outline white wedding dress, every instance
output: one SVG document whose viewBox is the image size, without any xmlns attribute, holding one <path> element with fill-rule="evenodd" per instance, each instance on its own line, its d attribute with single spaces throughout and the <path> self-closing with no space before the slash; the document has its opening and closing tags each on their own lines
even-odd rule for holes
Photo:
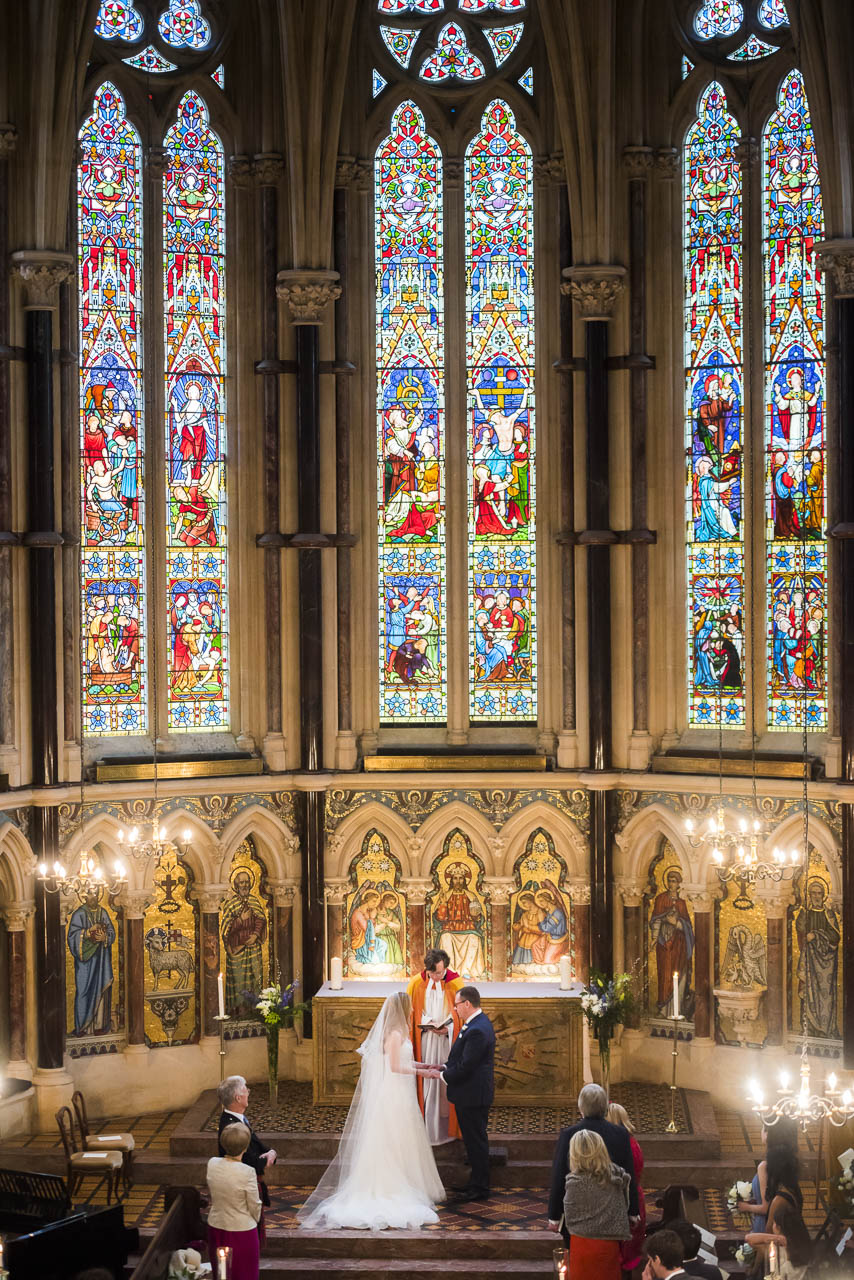
<svg viewBox="0 0 854 1280">
<path fill-rule="evenodd" d="M 417 1099 L 416 1080 L 403 996 L 389 996 L 361 1049 L 362 1061 L 360 1077 L 336 1156 L 313 1193 L 298 1212 L 299 1226 L 309 1229 L 359 1228 L 366 1229 L 416 1229 L 439 1221 L 433 1205 L 445 1196 Z"/>
</svg>

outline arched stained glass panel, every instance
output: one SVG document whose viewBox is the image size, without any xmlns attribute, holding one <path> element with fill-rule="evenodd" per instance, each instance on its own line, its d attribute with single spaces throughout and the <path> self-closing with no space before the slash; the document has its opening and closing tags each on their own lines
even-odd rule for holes
<svg viewBox="0 0 854 1280">
<path fill-rule="evenodd" d="M 379 145 L 375 160 L 376 349 L 378 438 L 379 658 L 380 719 L 386 723 L 442 722 L 447 714 L 445 579 L 445 495 L 443 198 L 441 154 L 436 143 L 427 135 L 423 116 L 414 103 L 406 101 L 394 113 L 389 136 Z"/>
<path fill-rule="evenodd" d="M 464 81 L 473 81 L 484 77 L 485 69 L 482 60 L 470 50 L 464 29 L 457 23 L 453 22 L 445 25 L 439 34 L 435 51 L 426 58 L 422 65 L 420 74 L 423 79 L 435 82 L 442 81 L 454 77 Z"/>
<path fill-rule="evenodd" d="M 158 27 L 161 37 L 173 48 L 203 49 L 209 44 L 211 37 L 211 28 L 201 13 L 201 0 L 169 0 L 168 6 L 158 21 Z"/>
<path fill-rule="evenodd" d="M 759 21 L 767 28 L 772 30 L 788 24 L 789 22 L 784 0 L 762 0 L 758 12 Z"/>
<path fill-rule="evenodd" d="M 817 268 L 815 243 L 823 238 L 824 224 L 815 143 L 802 76 L 795 70 L 784 79 L 776 109 L 763 134 L 763 230 L 764 238 L 768 593 L 768 672 L 769 728 L 807 727 L 819 730 L 827 725 L 827 555 L 826 546 L 824 282 Z"/>
<path fill-rule="evenodd" d="M 378 8 L 380 12 L 387 14 L 396 14 L 409 11 L 425 13 L 432 13 L 440 11 L 444 8 L 444 0 L 378 0 Z"/>
<path fill-rule="evenodd" d="M 515 11 L 524 9 L 527 0 L 459 0 L 459 7 L 461 11 L 478 12 L 493 9 L 507 11 Z"/>
<path fill-rule="evenodd" d="M 189 91 L 180 102 L 177 119 L 163 139 L 169 162 L 163 181 L 163 269 L 164 275 L 167 489 L 168 723 L 170 730 L 208 731 L 229 728 L 226 468 L 225 198 L 223 145 L 209 126 L 207 108 L 199 96 Z"/>
<path fill-rule="evenodd" d="M 698 118 L 686 137 L 684 181 L 685 217 L 684 240 L 686 296 L 685 324 L 687 493 L 686 516 L 688 583 L 688 719 L 690 725 L 735 727 L 745 724 L 743 619 L 744 615 L 743 448 L 742 184 L 736 150 L 740 135 L 720 85 L 712 82 L 701 99 Z"/>
<path fill-rule="evenodd" d="M 534 447 L 534 371 L 535 365 L 532 153 L 529 145 L 517 130 L 513 114 L 507 104 L 496 99 L 484 111 L 481 131 L 468 146 L 465 159 L 467 392 L 468 428 L 470 711 L 472 721 L 536 721 L 536 565 Z"/>
<path fill-rule="evenodd" d="M 95 23 L 95 34 L 106 40 L 118 39 L 130 43 L 134 42 L 142 36 L 144 28 L 144 20 L 134 5 L 126 0 L 102 0 Z"/>
<path fill-rule="evenodd" d="M 744 19 L 744 10 L 739 0 L 705 0 L 694 18 L 694 28 L 698 36 L 702 39 L 730 36 L 737 31 Z"/>
<path fill-rule="evenodd" d="M 143 477 L 144 427 L 142 376 L 142 220 L 141 156 L 139 135 L 126 117 L 124 100 L 112 84 L 105 82 L 95 97 L 93 111 L 79 133 L 82 155 L 78 170 L 78 261 L 81 436 L 82 723 L 84 735 L 142 734 L 147 728 L 146 683 L 147 670 Z"/>
</svg>

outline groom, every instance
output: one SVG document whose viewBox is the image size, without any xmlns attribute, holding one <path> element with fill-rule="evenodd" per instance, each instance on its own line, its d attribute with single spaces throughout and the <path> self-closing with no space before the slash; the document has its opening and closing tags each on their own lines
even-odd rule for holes
<svg viewBox="0 0 854 1280">
<path fill-rule="evenodd" d="M 479 991 L 471 986 L 464 986 L 455 993 L 454 1008 L 462 1024 L 460 1033 L 453 1045 L 444 1067 L 428 1067 L 423 1074 L 446 1082 L 448 1099 L 454 1106 L 470 1165 L 470 1179 L 467 1185 L 452 1188 L 455 1202 L 490 1199 L 488 1126 L 489 1111 L 494 1095 L 494 1069 L 495 1033 L 490 1019 L 481 1011 Z"/>
</svg>

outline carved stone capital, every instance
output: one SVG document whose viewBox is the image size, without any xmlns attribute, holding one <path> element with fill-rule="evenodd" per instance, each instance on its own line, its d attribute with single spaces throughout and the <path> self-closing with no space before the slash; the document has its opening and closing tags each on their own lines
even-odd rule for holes
<svg viewBox="0 0 854 1280">
<path fill-rule="evenodd" d="M 367 191 L 370 187 L 373 175 L 373 166 L 370 161 L 351 156 L 339 156 L 336 165 L 335 186 L 339 188 L 353 188 L 359 191 Z"/>
<path fill-rule="evenodd" d="M 289 907 L 293 906 L 298 887 L 294 882 L 276 881 L 268 881 L 268 886 L 273 894 L 274 904 L 277 907 Z"/>
<path fill-rule="evenodd" d="M 646 180 L 653 168 L 654 158 L 653 148 L 647 146 L 625 146 L 622 154 L 623 166 L 629 180 Z"/>
<path fill-rule="evenodd" d="M 571 296 L 579 307 L 582 320 L 586 322 L 608 320 L 612 318 L 615 303 L 625 284 L 626 268 L 618 265 L 595 264 L 565 268 L 563 272 L 564 279 L 560 291 Z"/>
<path fill-rule="evenodd" d="M 818 258 L 818 264 L 821 271 L 828 274 L 832 274 L 835 294 L 836 298 L 845 298 L 854 296 L 854 239 L 834 239 L 820 242 L 814 245 Z"/>
<path fill-rule="evenodd" d="M 4 122 L 0 124 L 0 157 L 7 156 L 11 154 L 16 149 L 18 138 L 18 134 L 16 126 L 9 122 Z"/>
<path fill-rule="evenodd" d="M 346 878 L 331 879 L 326 881 L 324 889 L 324 896 L 327 903 L 332 906 L 342 906 L 345 902 L 347 893 L 350 887 L 350 881 Z"/>
<path fill-rule="evenodd" d="M 249 188 L 252 184 L 253 172 L 252 162 L 247 155 L 235 154 L 228 157 L 226 164 L 227 179 L 235 187 L 241 189 Z"/>
<path fill-rule="evenodd" d="M 6 928 L 7 932 L 20 932 L 25 930 L 27 921 L 35 915 L 35 905 L 31 900 L 22 902 L 13 902 L 4 906 L 0 912 Z"/>
<path fill-rule="evenodd" d="M 785 919 L 791 897 L 791 885 L 784 882 L 776 883 L 770 880 L 757 880 L 751 891 L 751 895 L 756 903 L 760 906 L 767 920 L 774 919 Z"/>
<path fill-rule="evenodd" d="M 457 158 L 450 158 L 445 161 L 444 169 L 445 185 L 448 190 L 457 190 L 461 188 L 463 180 L 463 163 L 461 159 Z"/>
<path fill-rule="evenodd" d="M 515 881 L 511 878 L 506 878 L 491 881 L 488 886 L 488 894 L 490 902 L 494 906 L 505 906 L 509 904 L 511 894 L 515 888 Z"/>
<path fill-rule="evenodd" d="M 152 902 L 153 890 L 133 890 L 125 888 L 120 897 L 120 903 L 123 908 L 126 920 L 141 919 Z"/>
<path fill-rule="evenodd" d="M 229 886 L 222 884 L 199 884 L 194 887 L 191 897 L 199 903 L 199 907 L 203 914 L 218 914 L 223 901 L 229 893 Z"/>
<path fill-rule="evenodd" d="M 589 882 L 579 879 L 572 879 L 568 881 L 567 888 L 573 904 L 581 906 L 589 906 L 591 899 L 591 888 Z"/>
<path fill-rule="evenodd" d="M 401 888 L 406 897 L 409 906 L 425 906 L 427 898 L 433 887 L 433 882 L 429 879 L 409 879 L 402 882 Z"/>
<path fill-rule="evenodd" d="M 759 144 L 757 139 L 753 137 L 743 138 L 737 143 L 735 150 L 736 158 L 741 165 L 748 169 L 755 167 L 759 163 L 760 153 Z"/>
<path fill-rule="evenodd" d="M 292 325 L 321 325 L 327 307 L 341 296 L 342 289 L 339 283 L 339 273 L 331 270 L 301 270 L 283 269 L 277 273 L 277 296 L 287 303 Z"/>
<path fill-rule="evenodd" d="M 170 153 L 165 147 L 153 146 L 148 149 L 145 157 L 146 167 L 149 179 L 153 181 L 161 181 L 170 165 Z"/>
<path fill-rule="evenodd" d="M 644 890 L 644 886 L 634 881 L 617 879 L 616 884 L 617 892 L 624 907 L 631 908 L 637 908 L 643 905 Z"/>
<path fill-rule="evenodd" d="M 252 172 L 256 185 L 260 187 L 276 187 L 283 178 L 285 170 L 283 156 L 279 153 L 271 152 L 256 154 L 253 161 Z"/>
<path fill-rule="evenodd" d="M 686 890 L 683 885 L 683 893 L 685 898 L 690 904 L 695 912 L 704 913 L 710 913 L 713 909 L 718 896 L 709 889 L 690 889 Z"/>
<path fill-rule="evenodd" d="M 657 176 L 664 181 L 675 181 L 680 175 L 680 149 L 673 147 L 661 147 L 656 149 L 654 159 L 654 169 Z"/>
<path fill-rule="evenodd" d="M 539 157 L 534 160 L 533 170 L 535 183 L 541 186 L 558 185 L 567 181 L 563 153 L 553 153 L 548 156 Z"/>
<path fill-rule="evenodd" d="M 74 260 L 72 255 L 60 251 L 42 250 L 22 250 L 11 254 L 12 271 L 20 277 L 24 287 L 24 310 L 49 310 L 58 306 L 58 289 L 74 274 Z"/>
</svg>

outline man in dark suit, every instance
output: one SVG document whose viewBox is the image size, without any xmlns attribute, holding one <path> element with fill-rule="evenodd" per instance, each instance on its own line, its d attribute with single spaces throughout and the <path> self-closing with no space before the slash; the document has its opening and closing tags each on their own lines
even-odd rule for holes
<svg viewBox="0 0 854 1280">
<path fill-rule="evenodd" d="M 454 1106 L 470 1165 L 470 1178 L 467 1185 L 452 1188 L 456 1201 L 487 1200 L 490 1196 L 488 1125 L 489 1110 L 494 1096 L 494 1068 L 495 1032 L 491 1022 L 481 1009 L 479 992 L 473 986 L 459 988 L 454 999 L 454 1006 L 462 1023 L 462 1029 L 452 1047 L 444 1068 L 430 1068 L 426 1073 L 445 1081 L 448 1099 Z"/>
<path fill-rule="evenodd" d="M 252 1129 L 245 1114 L 249 1096 L 249 1090 L 244 1077 L 235 1075 L 227 1078 L 218 1086 L 217 1093 L 223 1108 L 218 1127 L 219 1134 L 228 1124 L 239 1123 L 245 1124 L 250 1130 L 250 1143 L 241 1160 L 254 1169 L 258 1177 L 259 1194 L 265 1208 L 270 1206 L 270 1197 L 264 1178 L 267 1167 L 275 1162 L 277 1153 L 274 1149 L 265 1147 Z M 222 1157 L 225 1153 L 221 1145 L 218 1145 L 218 1154 Z"/>
<path fill-rule="evenodd" d="M 605 1119 L 608 1103 L 606 1093 L 599 1085 L 590 1084 L 583 1087 L 578 1097 L 578 1109 L 582 1117 L 576 1124 L 561 1131 L 558 1138 L 554 1158 L 548 1212 L 550 1230 L 557 1232 L 563 1212 L 566 1177 L 569 1171 L 568 1157 L 570 1141 L 575 1132 L 585 1129 L 598 1133 L 602 1138 L 612 1162 L 626 1170 L 631 1178 L 629 1197 L 629 1215 L 633 1225 L 638 1216 L 638 1191 L 629 1133 L 625 1128 L 611 1123 Z"/>
</svg>

